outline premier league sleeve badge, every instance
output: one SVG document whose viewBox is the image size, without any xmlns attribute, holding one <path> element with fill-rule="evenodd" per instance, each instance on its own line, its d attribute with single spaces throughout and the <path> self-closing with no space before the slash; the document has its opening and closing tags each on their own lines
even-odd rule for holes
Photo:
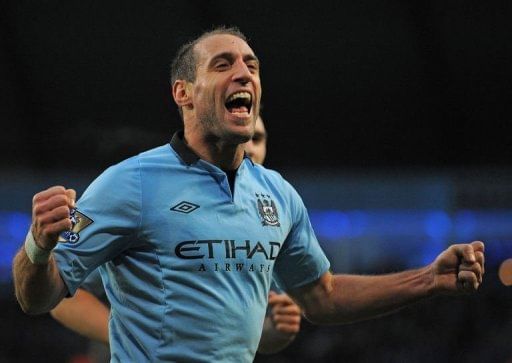
<svg viewBox="0 0 512 363">
<path fill-rule="evenodd" d="M 93 220 L 82 213 L 76 209 L 72 209 L 70 213 L 70 218 L 72 225 L 72 229 L 69 231 L 62 232 L 59 238 L 59 242 L 77 243 L 80 238 L 79 232 L 88 226 L 93 223 Z"/>
</svg>

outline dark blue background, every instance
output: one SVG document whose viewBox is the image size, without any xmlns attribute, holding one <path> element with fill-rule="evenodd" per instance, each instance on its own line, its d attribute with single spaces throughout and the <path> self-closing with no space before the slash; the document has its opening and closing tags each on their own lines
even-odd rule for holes
<svg viewBox="0 0 512 363">
<path fill-rule="evenodd" d="M 512 255 L 512 192 L 511 143 L 512 127 L 511 4 L 502 2 L 460 1 L 314 1 L 310 2 L 246 1 L 55 1 L 3 0 L 0 4 L 0 250 L 1 362 L 76 362 L 87 349 L 87 341 L 57 324 L 50 316 L 28 317 L 21 312 L 15 300 L 10 279 L 10 260 L 26 234 L 33 194 L 51 185 L 61 184 L 81 190 L 107 166 L 143 150 L 167 142 L 180 122 L 170 94 L 168 80 L 169 64 L 178 46 L 201 32 L 219 24 L 236 25 L 245 32 L 262 63 L 263 114 L 270 136 L 266 166 L 279 170 L 298 189 L 308 207 L 315 230 L 336 272 L 381 273 L 424 265 L 449 243 L 483 239 L 487 248 L 487 271 L 481 292 L 469 297 L 438 297 L 413 305 L 389 317 L 341 327 L 315 327 L 304 321 L 297 340 L 278 356 L 257 356 L 256 362 L 507 362 L 512 355 L 509 337 L 512 330 L 512 291 L 497 280 L 499 263 Z"/>
</svg>

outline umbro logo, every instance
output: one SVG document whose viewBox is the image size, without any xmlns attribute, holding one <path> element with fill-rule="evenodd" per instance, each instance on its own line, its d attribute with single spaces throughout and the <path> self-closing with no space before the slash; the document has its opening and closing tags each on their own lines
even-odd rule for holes
<svg viewBox="0 0 512 363">
<path fill-rule="evenodd" d="M 174 211 L 183 213 L 188 214 L 194 211 L 200 207 L 200 206 L 190 202 L 184 201 L 183 201 L 170 208 L 171 211 Z"/>
</svg>

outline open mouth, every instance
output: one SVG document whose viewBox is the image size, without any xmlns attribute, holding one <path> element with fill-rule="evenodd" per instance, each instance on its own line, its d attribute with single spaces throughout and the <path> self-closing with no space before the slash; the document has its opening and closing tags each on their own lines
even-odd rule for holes
<svg viewBox="0 0 512 363">
<path fill-rule="evenodd" d="M 232 114 L 245 113 L 249 114 L 251 110 L 252 104 L 252 96 L 249 92 L 241 91 L 242 92 L 237 92 L 229 96 L 225 104 L 226 109 Z"/>
</svg>

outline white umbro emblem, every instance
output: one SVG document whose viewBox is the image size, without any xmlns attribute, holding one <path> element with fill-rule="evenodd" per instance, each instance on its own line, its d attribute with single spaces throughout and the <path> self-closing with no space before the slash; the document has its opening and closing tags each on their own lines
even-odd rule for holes
<svg viewBox="0 0 512 363">
<path fill-rule="evenodd" d="M 183 201 L 170 208 L 170 210 L 187 214 L 192 212 L 199 208 L 200 206 L 190 202 L 184 201 Z"/>
</svg>

